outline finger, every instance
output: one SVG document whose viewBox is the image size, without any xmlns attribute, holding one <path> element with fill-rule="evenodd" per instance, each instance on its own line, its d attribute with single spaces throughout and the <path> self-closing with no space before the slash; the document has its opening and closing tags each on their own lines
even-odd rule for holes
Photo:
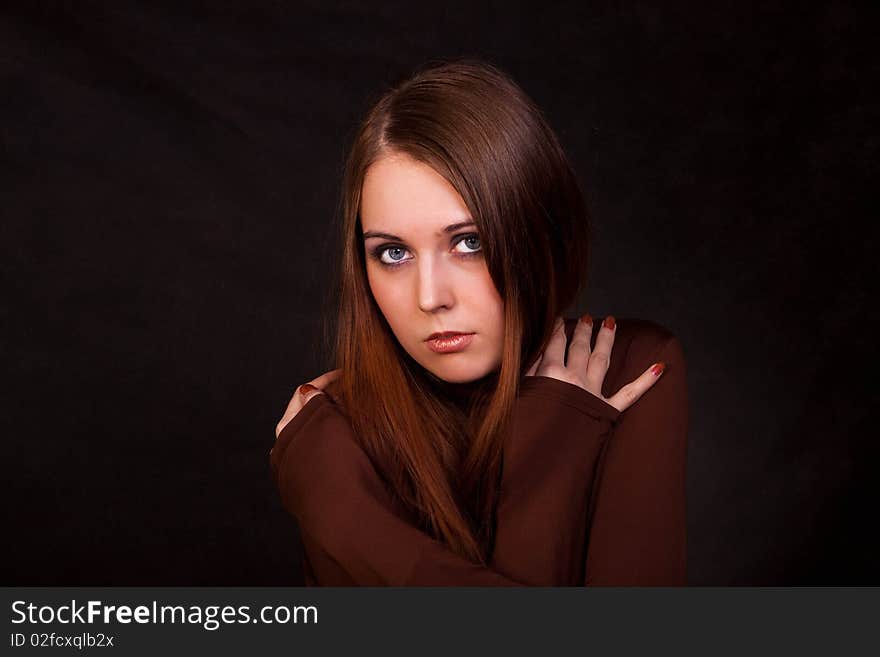
<svg viewBox="0 0 880 657">
<path fill-rule="evenodd" d="M 308 383 L 319 389 L 323 389 L 328 384 L 339 377 L 341 370 L 338 368 L 325 373 L 317 377 Z"/>
<path fill-rule="evenodd" d="M 549 368 L 557 367 L 561 368 L 564 367 L 564 363 L 566 340 L 564 329 L 564 323 L 561 318 L 557 318 L 554 328 L 553 333 L 543 354 L 541 370 L 545 371 Z"/>
<path fill-rule="evenodd" d="M 306 396 L 303 392 L 303 387 L 308 384 L 303 384 L 295 390 L 281 418 L 276 426 L 276 439 L 283 428 L 302 408 L 307 401 Z"/>
<path fill-rule="evenodd" d="M 321 375 L 309 382 L 301 385 L 297 391 L 303 400 L 303 406 L 313 397 L 323 393 L 324 388 L 330 383 L 338 378 L 342 370 L 338 368 Z"/>
<path fill-rule="evenodd" d="M 324 394 L 323 390 L 320 389 L 310 383 L 304 383 L 297 390 L 298 395 L 301 400 L 303 407 L 313 396 Z"/>
<path fill-rule="evenodd" d="M 284 412 L 284 417 L 296 413 L 303 406 L 304 402 L 305 393 L 301 384 L 294 392 Z"/>
<path fill-rule="evenodd" d="M 538 357 L 534 364 L 532 365 L 526 373 L 525 376 L 535 376 L 536 373 L 543 359 L 543 351 Z"/>
<path fill-rule="evenodd" d="M 292 397 L 281 419 L 276 426 L 275 434 L 277 438 L 280 434 L 284 426 L 292 420 L 312 398 L 325 393 L 310 383 L 306 383 L 299 386 Z"/>
<path fill-rule="evenodd" d="M 586 375 L 588 390 L 601 395 L 601 387 L 610 364 L 612 348 L 616 331 L 616 323 L 613 316 L 607 316 L 602 324 L 596 338 L 596 343 L 590 355 Z"/>
<path fill-rule="evenodd" d="M 585 374 L 591 350 L 590 345 L 592 330 L 592 319 L 589 314 L 585 314 L 579 320 L 576 325 L 573 333 L 571 342 L 568 348 L 568 356 L 567 367 L 575 369 L 578 373 Z"/>
<path fill-rule="evenodd" d="M 659 362 L 650 367 L 636 379 L 624 386 L 614 395 L 606 401 L 620 411 L 625 410 L 633 404 L 650 388 L 658 381 L 665 368 L 665 363 Z"/>
<path fill-rule="evenodd" d="M 276 426 L 275 434 L 277 438 L 284 426 L 315 396 L 324 393 L 317 384 L 324 386 L 338 377 L 341 370 L 336 369 L 317 377 L 310 382 L 298 386 L 291 398 L 287 406 L 281 419 Z"/>
<path fill-rule="evenodd" d="M 283 429 L 296 415 L 304 405 L 299 395 L 295 394 L 280 420 L 277 424 L 275 430 L 275 437 L 277 439 Z"/>
<path fill-rule="evenodd" d="M 275 438 L 277 439 L 283 429 L 295 415 L 295 413 L 289 415 L 286 413 L 277 424 L 275 430 Z"/>
</svg>

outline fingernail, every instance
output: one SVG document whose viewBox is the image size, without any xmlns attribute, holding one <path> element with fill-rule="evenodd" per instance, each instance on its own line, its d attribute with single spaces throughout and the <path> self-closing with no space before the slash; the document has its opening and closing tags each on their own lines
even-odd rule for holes
<svg viewBox="0 0 880 657">
<path fill-rule="evenodd" d="M 659 376 L 663 372 L 665 368 L 665 363 L 660 362 L 652 366 L 651 371 L 655 376 Z"/>
<path fill-rule="evenodd" d="M 615 328 L 615 320 L 613 316 L 607 316 L 603 323 L 603 326 L 613 331 Z"/>
<path fill-rule="evenodd" d="M 591 316 L 587 313 L 586 313 L 581 317 L 581 321 L 585 324 L 589 326 L 592 326 L 593 321 Z"/>
<path fill-rule="evenodd" d="M 311 384 L 307 383 L 301 385 L 298 390 L 301 395 L 305 395 L 309 392 L 318 390 L 318 388 Z"/>
</svg>

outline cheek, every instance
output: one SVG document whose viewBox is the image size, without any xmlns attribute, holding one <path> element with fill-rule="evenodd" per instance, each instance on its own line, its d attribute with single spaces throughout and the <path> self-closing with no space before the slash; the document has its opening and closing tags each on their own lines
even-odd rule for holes
<svg viewBox="0 0 880 657">
<path fill-rule="evenodd" d="M 381 312 L 390 326 L 395 327 L 397 323 L 396 318 L 404 307 L 401 296 L 402 291 L 399 284 L 395 284 L 393 280 L 389 280 L 389 277 L 381 275 L 381 272 L 371 272 L 371 268 L 367 269 L 368 283 L 372 294 Z"/>
<path fill-rule="evenodd" d="M 503 337 L 504 315 L 504 304 L 487 269 L 481 273 L 479 280 L 474 282 L 471 288 L 473 292 L 472 305 L 485 321 L 484 328 L 494 339 L 500 342 Z"/>
<path fill-rule="evenodd" d="M 368 272 L 368 281 L 371 293 L 377 304 L 384 313 L 386 308 L 389 304 L 387 298 L 390 291 L 388 286 L 383 284 L 381 277 L 369 274 Z"/>
<path fill-rule="evenodd" d="M 503 319 L 503 301 L 494 285 L 488 271 L 485 271 L 481 282 L 480 290 L 481 302 L 487 310 L 490 310 L 492 315 L 496 320 L 500 318 Z"/>
</svg>

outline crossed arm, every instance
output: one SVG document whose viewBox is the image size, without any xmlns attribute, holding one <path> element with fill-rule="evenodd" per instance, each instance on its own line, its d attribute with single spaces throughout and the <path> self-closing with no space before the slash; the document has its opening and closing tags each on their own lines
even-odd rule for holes
<svg viewBox="0 0 880 657">
<path fill-rule="evenodd" d="M 684 454 L 687 424 L 681 425 L 681 404 L 686 405 L 683 358 L 677 339 L 671 338 L 657 353 L 667 364 L 667 373 L 641 401 L 623 414 L 591 393 L 569 383 L 542 376 L 525 378 L 518 398 L 512 431 L 505 442 L 495 548 L 486 567 L 470 562 L 407 522 L 404 512 L 389 494 L 366 454 L 359 447 L 348 422 L 325 395 L 316 395 L 282 430 L 272 454 L 272 465 L 285 507 L 297 518 L 307 551 L 320 549 L 323 561 L 333 563 L 355 585 L 427 586 L 436 585 L 485 586 L 615 584 L 684 584 Z"/>
</svg>

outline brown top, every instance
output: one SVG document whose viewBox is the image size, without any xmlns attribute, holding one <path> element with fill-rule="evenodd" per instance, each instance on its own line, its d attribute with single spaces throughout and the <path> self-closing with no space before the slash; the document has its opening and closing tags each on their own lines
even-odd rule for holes
<svg viewBox="0 0 880 657">
<path fill-rule="evenodd" d="M 307 585 L 427 586 L 606 585 L 615 586 L 686 585 L 686 516 L 685 483 L 688 413 L 685 361 L 680 343 L 670 331 L 649 321 L 620 318 L 602 393 L 608 398 L 658 360 L 666 363 L 666 370 L 650 390 L 623 412 L 576 385 L 548 377 L 524 377 L 515 407 L 513 429 L 504 442 L 502 478 L 494 550 L 486 567 L 467 561 L 408 522 L 406 513 L 383 484 L 331 394 L 315 395 L 281 431 L 271 455 L 271 469 L 286 509 L 297 519 L 303 544 L 305 581 Z M 568 319 L 565 328 L 570 341 L 576 319 Z"/>
</svg>

